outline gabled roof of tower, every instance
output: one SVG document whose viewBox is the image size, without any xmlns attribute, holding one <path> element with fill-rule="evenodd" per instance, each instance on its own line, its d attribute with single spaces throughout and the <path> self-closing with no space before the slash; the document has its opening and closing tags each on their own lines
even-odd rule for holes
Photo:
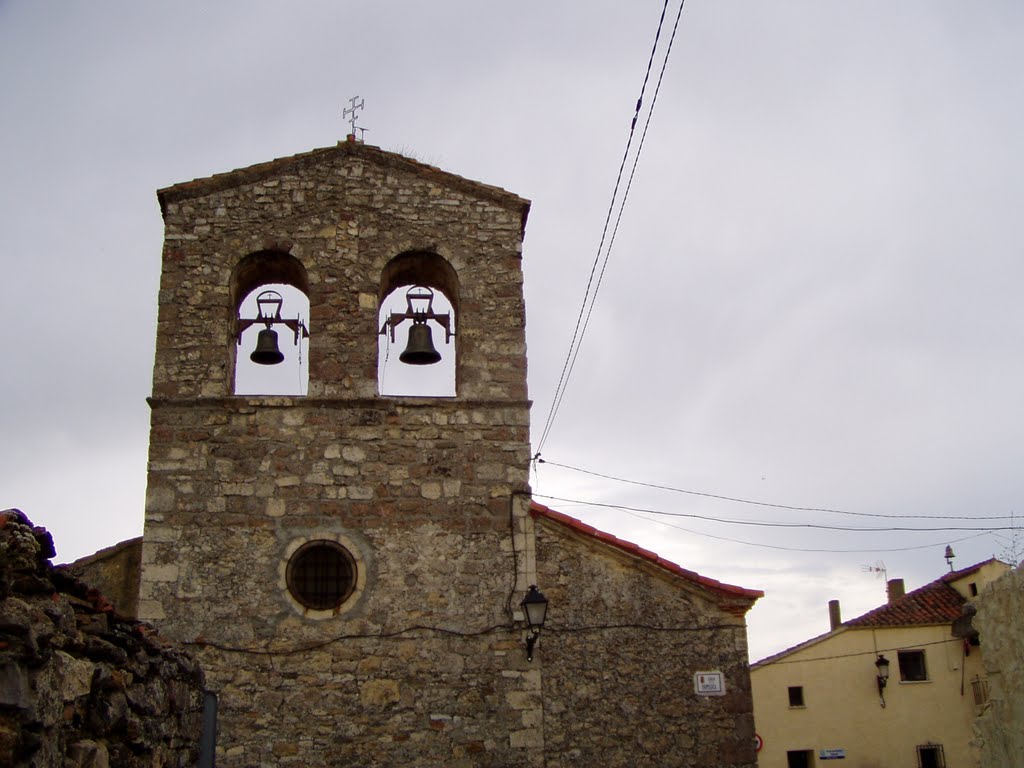
<svg viewBox="0 0 1024 768">
<path fill-rule="evenodd" d="M 264 180 L 307 165 L 313 165 L 348 156 L 356 156 L 372 162 L 419 175 L 433 178 L 438 184 L 464 190 L 521 212 L 524 227 L 531 202 L 502 188 L 477 182 L 393 152 L 359 142 L 350 140 L 338 142 L 336 146 L 321 148 L 256 164 L 251 166 L 177 184 L 158 190 L 157 195 L 163 212 L 168 203 L 203 196 L 214 192 Z"/>
<path fill-rule="evenodd" d="M 724 583 L 689 570 L 633 543 L 621 539 L 611 534 L 595 528 L 577 519 L 551 509 L 536 502 L 531 502 L 531 513 L 534 517 L 551 521 L 589 538 L 650 563 L 672 575 L 692 583 L 721 597 L 733 600 L 740 599 L 747 604 L 746 609 L 756 600 L 764 596 L 764 591 L 745 588 Z M 745 613 L 745 608 L 740 614 Z"/>
</svg>

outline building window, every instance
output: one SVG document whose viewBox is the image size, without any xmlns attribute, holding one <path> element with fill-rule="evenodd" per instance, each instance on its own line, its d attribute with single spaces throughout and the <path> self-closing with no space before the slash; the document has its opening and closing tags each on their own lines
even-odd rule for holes
<svg viewBox="0 0 1024 768">
<path fill-rule="evenodd" d="M 972 582 L 973 583 L 969 583 L 969 592 L 972 597 L 978 595 L 978 589 L 976 583 Z"/>
<path fill-rule="evenodd" d="M 813 750 L 797 750 L 795 751 L 787 751 L 787 768 L 810 768 L 814 765 L 813 754 Z"/>
<path fill-rule="evenodd" d="M 317 610 L 333 610 L 345 602 L 352 594 L 356 584 L 356 570 L 354 558 L 345 548 L 335 542 L 327 540 L 318 540 L 306 543 L 293 554 L 288 563 L 286 577 L 288 588 L 294 598 L 305 607 Z"/>
<path fill-rule="evenodd" d="M 989 698 L 989 689 L 987 679 L 976 677 L 971 682 L 975 705 L 980 707 L 987 703 Z"/>
<path fill-rule="evenodd" d="M 928 680 L 925 662 L 925 652 L 922 650 L 898 651 L 898 660 L 901 682 L 924 681 Z"/>
<path fill-rule="evenodd" d="M 788 688 L 789 706 L 792 708 L 801 707 L 805 707 L 803 686 L 791 686 Z"/>
<path fill-rule="evenodd" d="M 936 744 L 917 745 L 918 761 L 919 768 L 946 768 L 943 749 L 942 745 Z"/>
</svg>

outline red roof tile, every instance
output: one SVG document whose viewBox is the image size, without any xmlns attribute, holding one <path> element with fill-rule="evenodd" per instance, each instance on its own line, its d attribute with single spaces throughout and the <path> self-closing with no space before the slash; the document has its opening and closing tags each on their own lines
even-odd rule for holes
<svg viewBox="0 0 1024 768">
<path fill-rule="evenodd" d="M 978 570 L 989 561 L 985 561 L 948 574 L 893 601 L 851 620 L 844 622 L 844 626 L 865 627 L 948 624 L 961 615 L 965 599 L 950 583 L 970 575 Z"/>
<path fill-rule="evenodd" d="M 751 602 L 765 595 L 763 591 L 745 588 L 724 583 L 684 568 L 659 556 L 655 553 L 586 524 L 577 519 L 551 509 L 536 502 L 531 502 L 531 514 L 536 518 L 542 518 L 562 525 L 584 535 L 602 542 L 622 551 L 652 563 L 677 576 L 685 579 L 717 594 L 731 598 L 743 598 Z"/>
<path fill-rule="evenodd" d="M 990 559 L 957 571 L 951 572 L 932 582 L 899 598 L 892 603 L 881 606 L 851 620 L 844 622 L 834 629 L 764 658 L 752 664 L 752 668 L 765 666 L 813 645 L 849 628 L 893 627 L 923 625 L 950 624 L 961 616 L 963 604 L 967 601 L 949 584 L 974 573 L 994 559 Z"/>
</svg>

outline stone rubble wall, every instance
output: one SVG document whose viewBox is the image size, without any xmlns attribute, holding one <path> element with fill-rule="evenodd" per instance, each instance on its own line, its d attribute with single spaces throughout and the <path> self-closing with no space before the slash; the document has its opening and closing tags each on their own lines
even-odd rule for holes
<svg viewBox="0 0 1024 768">
<path fill-rule="evenodd" d="M 526 400 L 525 314 L 521 249 L 525 200 L 364 145 L 347 145 L 292 161 L 271 175 L 237 172 L 239 183 L 202 194 L 185 184 L 161 192 L 165 229 L 153 396 L 176 398 L 232 395 L 230 355 L 234 353 L 231 290 L 232 271 L 245 256 L 268 250 L 290 254 L 303 265 L 309 280 L 309 397 L 376 398 L 378 312 L 383 268 L 395 257 L 410 252 L 431 252 L 445 259 L 459 276 L 458 315 L 454 344 L 458 353 L 457 390 L 461 399 Z"/>
<path fill-rule="evenodd" d="M 698 589 L 681 585 L 682 580 L 543 522 L 537 528 L 538 579 L 550 603 L 546 625 L 539 642 L 539 659 L 543 666 L 543 710 L 546 768 L 571 768 L 588 764 L 608 768 L 654 768 L 683 767 L 750 768 L 755 765 L 753 709 L 744 620 L 724 611 Z M 724 673 L 725 696 L 698 696 L 694 689 L 694 674 L 711 670 Z"/>
<path fill-rule="evenodd" d="M 142 538 L 137 537 L 106 548 L 65 566 L 70 575 L 99 590 L 114 607 L 118 614 L 126 618 L 138 618 L 138 596 L 140 584 L 141 570 Z"/>
<path fill-rule="evenodd" d="M 541 758 L 531 702 L 540 682 L 521 652 L 521 633 L 507 606 L 526 590 L 511 536 L 525 527 L 529 445 L 521 243 L 525 201 L 359 144 L 272 165 L 275 172 L 243 171 L 221 184 L 202 181 L 160 192 L 166 228 L 154 383 L 140 615 L 195 649 L 220 703 L 218 766 L 535 765 Z M 396 255 L 426 251 L 446 259 L 458 276 L 457 393 L 456 398 L 389 398 L 376 396 L 378 309 L 384 268 Z M 302 397 L 231 396 L 231 279 L 239 260 L 269 247 L 299 259 L 310 280 L 309 396 Z M 352 598 L 330 615 L 302 609 L 285 583 L 288 557 L 311 539 L 337 541 L 353 555 L 360 581 Z"/>
<path fill-rule="evenodd" d="M 989 703 L 975 722 L 975 745 L 980 748 L 983 768 L 1007 768 L 1024 765 L 1024 570 L 1020 566 L 992 583 L 975 601 L 977 612 L 973 622 L 979 632 L 983 650 L 983 660 L 989 683 Z"/>
<path fill-rule="evenodd" d="M 202 671 L 192 657 L 161 640 L 150 626 L 121 618 L 100 593 L 48 562 L 55 553 L 49 532 L 34 526 L 20 510 L 0 511 L 0 765 L 16 768 L 146 768 L 195 766 L 198 756 L 204 684 Z"/>
</svg>

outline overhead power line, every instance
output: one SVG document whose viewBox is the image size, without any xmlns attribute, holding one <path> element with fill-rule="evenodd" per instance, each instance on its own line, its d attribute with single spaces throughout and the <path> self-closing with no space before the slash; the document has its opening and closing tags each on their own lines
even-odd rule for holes
<svg viewBox="0 0 1024 768">
<path fill-rule="evenodd" d="M 992 516 L 962 515 L 958 516 L 894 514 L 860 512 L 824 507 L 809 507 L 767 502 L 685 489 L 657 483 L 634 480 L 589 470 L 541 458 L 536 459 L 541 463 L 600 478 L 633 485 L 682 494 L 756 506 L 794 511 L 817 512 L 862 517 L 889 519 L 961 520 L 1013 520 L 1013 515 Z M 1017 530 L 1016 526 L 1012 525 L 1005 530 Z"/>
<path fill-rule="evenodd" d="M 627 514 L 642 520 L 659 524 L 697 536 L 730 543 L 764 549 L 811 554 L 874 554 L 912 551 L 937 548 L 947 544 L 956 544 L 989 534 L 986 532 L 978 533 L 950 540 L 949 539 L 918 545 L 900 547 L 872 548 L 824 548 L 802 547 L 767 544 L 763 542 L 742 540 L 712 534 L 695 530 L 661 520 L 657 520 L 630 511 L 622 510 Z"/>
<path fill-rule="evenodd" d="M 986 533 L 1013 530 L 1012 526 L 956 526 L 910 527 L 897 526 L 877 527 L 836 526 L 817 523 L 799 523 L 757 520 L 747 520 L 717 517 L 684 512 L 674 512 L 609 503 L 579 500 L 534 493 L 534 496 L 574 504 L 636 512 L 662 516 L 692 519 L 725 524 L 758 527 L 792 529 L 807 529 L 866 533 L 889 532 L 929 532 L 978 531 Z"/>
<path fill-rule="evenodd" d="M 655 519 L 624 508 L 618 508 L 624 513 L 641 520 L 665 526 L 704 538 L 763 549 L 811 554 L 827 553 L 832 554 L 871 554 L 912 551 L 930 549 L 948 544 L 956 544 L 990 534 L 987 531 L 953 539 L 949 539 L 918 545 L 899 547 L 845 548 L 829 548 L 801 547 L 769 544 L 759 541 L 751 541 L 722 536 L 696 530 L 660 519 Z"/>
<path fill-rule="evenodd" d="M 773 660 L 777 656 L 796 650 L 795 648 L 785 650 L 754 663 L 759 666 L 766 666 L 780 664 L 793 664 L 835 660 L 858 657 L 871 657 L 885 653 L 897 652 L 906 648 L 906 646 L 896 646 L 889 648 L 877 648 L 866 651 L 858 651 L 832 655 L 807 658 L 803 657 L 795 659 L 783 659 Z M 959 638 L 951 637 L 940 640 L 914 644 L 914 648 L 942 645 L 954 643 L 960 645 L 963 641 Z"/>
<path fill-rule="evenodd" d="M 582 344 L 601 283 L 636 168 L 637 163 L 652 115 L 685 0 L 681 0 L 670 40 L 664 56 L 656 90 L 649 109 L 643 133 L 634 161 L 628 184 L 619 204 L 619 210 L 611 240 L 606 251 L 605 244 L 609 227 L 643 103 L 644 96 L 652 69 L 669 2 L 665 0 L 662 9 L 639 97 L 636 103 L 624 153 L 621 161 L 598 247 L 591 269 L 569 347 L 537 448 L 537 456 L 546 442 L 563 399 Z M 599 262 L 602 266 L 595 285 L 594 281 Z M 603 250 L 605 255 L 602 263 L 601 257 Z"/>
</svg>

